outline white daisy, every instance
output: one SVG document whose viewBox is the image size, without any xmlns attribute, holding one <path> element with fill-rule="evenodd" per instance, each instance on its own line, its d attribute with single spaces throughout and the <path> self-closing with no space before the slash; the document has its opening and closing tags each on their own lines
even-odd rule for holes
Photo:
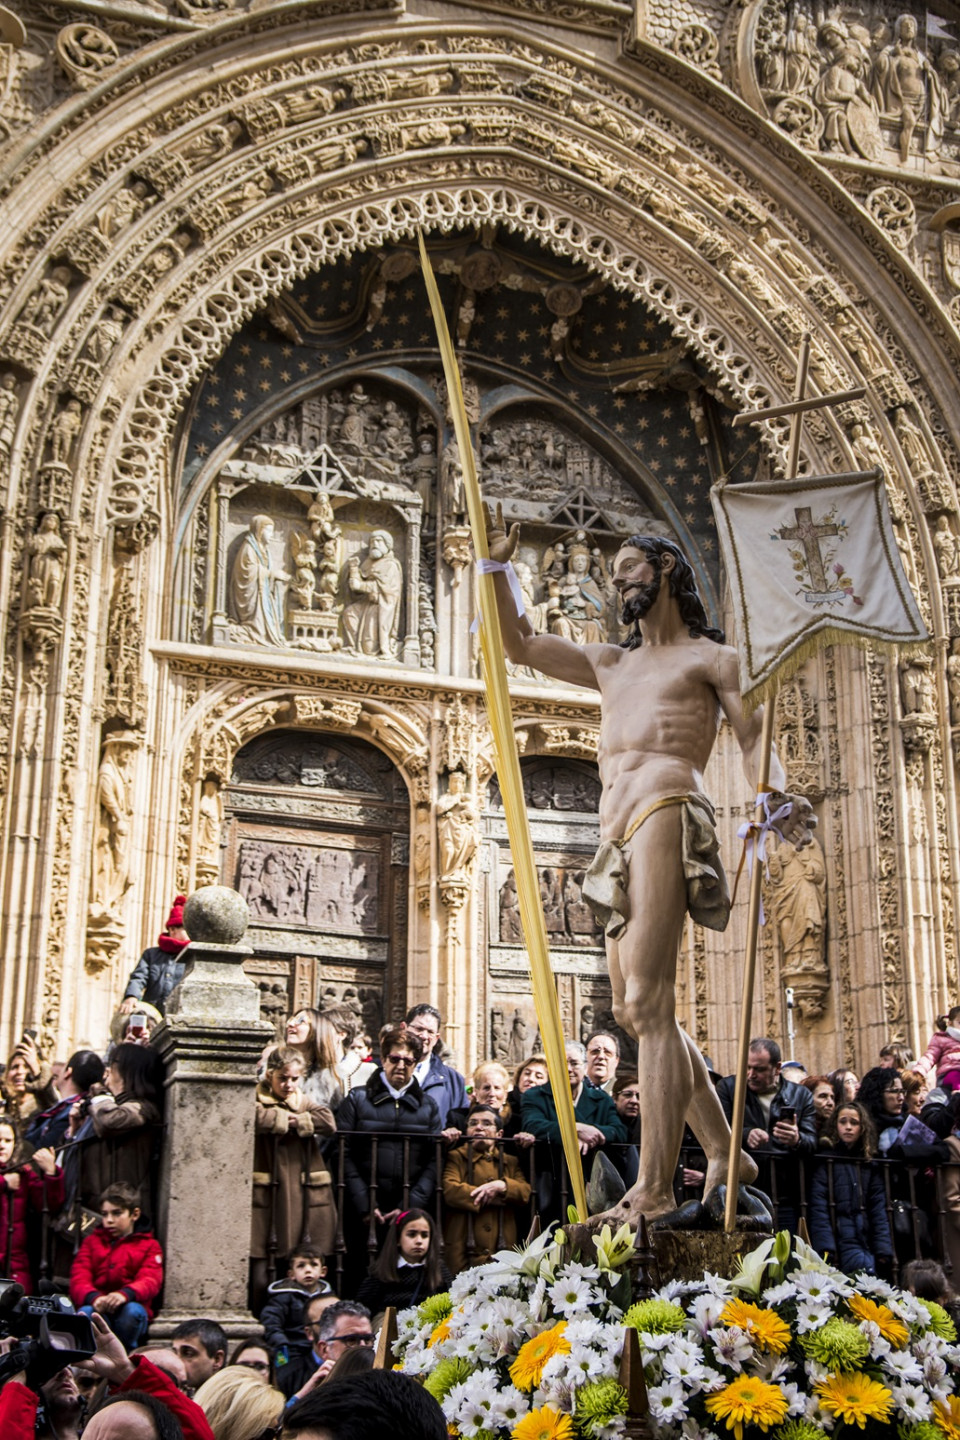
<svg viewBox="0 0 960 1440">
<path fill-rule="evenodd" d="M 932 1403 L 922 1387 L 915 1385 L 891 1386 L 892 1397 L 901 1417 L 912 1424 L 927 1420 L 932 1416 Z"/>
<path fill-rule="evenodd" d="M 591 1286 L 580 1277 L 560 1278 L 546 1291 L 554 1308 L 560 1315 L 569 1316 L 585 1309 L 591 1300 Z"/>
<path fill-rule="evenodd" d="M 923 1371 L 916 1358 L 907 1350 L 891 1351 L 883 1359 L 883 1367 L 886 1372 L 900 1381 L 917 1381 L 923 1379 Z"/>
<path fill-rule="evenodd" d="M 670 1379 L 648 1389 L 648 1397 L 650 1410 L 655 1420 L 669 1423 L 685 1417 L 687 1412 L 683 1387 L 677 1380 Z"/>
</svg>

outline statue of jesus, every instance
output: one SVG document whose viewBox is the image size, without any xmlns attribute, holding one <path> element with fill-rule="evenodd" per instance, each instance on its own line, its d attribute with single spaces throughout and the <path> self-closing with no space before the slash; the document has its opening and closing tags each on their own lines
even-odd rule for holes
<svg viewBox="0 0 960 1440">
<path fill-rule="evenodd" d="M 708 622 L 691 566 L 673 541 L 637 534 L 622 544 L 611 572 L 624 623 L 633 627 L 627 643 L 577 643 L 553 634 L 536 634 L 524 615 L 518 615 L 505 574 L 493 575 L 506 655 L 516 664 L 600 692 L 602 703 L 598 761 L 603 789 L 599 813 L 602 844 L 584 884 L 584 893 L 605 898 L 598 908 L 605 930 L 615 1019 L 637 1042 L 642 1101 L 642 1138 L 638 1181 L 605 1218 L 615 1223 L 666 1220 L 675 1209 L 672 1181 L 687 1120 L 708 1157 L 704 1203 L 710 1214 L 720 1218 L 731 1132 L 698 1048 L 676 1021 L 675 1006 L 676 967 L 686 912 L 717 929 L 725 928 L 730 906 L 713 827 L 713 808 L 703 792 L 703 774 L 724 714 L 741 747 L 748 782 L 757 786 L 763 711 L 743 714 L 736 652 Z M 797 845 L 808 843 L 816 820 L 806 799 L 774 795 L 771 811 L 789 800 L 791 809 L 778 823 L 778 834 Z M 520 529 L 515 523 L 507 534 L 499 504 L 494 519 L 485 511 L 490 559 L 505 564 L 516 550 Z M 750 1183 L 758 1174 L 752 1157 L 741 1154 L 740 1183 Z M 778 791 L 786 781 L 776 754 L 771 755 L 770 785 Z"/>
</svg>

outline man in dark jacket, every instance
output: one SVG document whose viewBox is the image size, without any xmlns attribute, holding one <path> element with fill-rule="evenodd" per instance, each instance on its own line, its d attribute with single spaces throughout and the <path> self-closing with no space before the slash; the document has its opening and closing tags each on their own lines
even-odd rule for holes
<svg viewBox="0 0 960 1440">
<path fill-rule="evenodd" d="M 26 1131 L 26 1140 L 36 1149 L 48 1147 L 57 1148 L 64 1140 L 74 1106 L 88 1095 L 92 1085 L 102 1082 L 104 1075 L 104 1062 L 93 1050 L 79 1050 L 72 1055 L 58 1083 L 61 1097 L 52 1107 L 33 1117 Z"/>
<path fill-rule="evenodd" d="M 189 937 L 183 925 L 183 909 L 187 898 L 179 894 L 175 899 L 166 923 L 165 931 L 159 936 L 157 945 L 144 951 L 129 979 L 120 1009 L 125 1015 L 136 1010 L 138 1002 L 143 1001 L 155 1007 L 161 1014 L 165 1013 L 165 1004 L 173 989 L 181 982 L 186 964 L 179 956 L 189 943 Z"/>
<path fill-rule="evenodd" d="M 577 1042 L 568 1042 L 566 1048 L 567 1068 L 585 1177 L 587 1176 L 597 1150 L 609 1144 L 623 1145 L 627 1139 L 627 1129 L 609 1096 L 598 1087 L 585 1083 L 586 1054 L 583 1046 Z M 563 1162 L 559 1121 L 551 1083 L 526 1090 L 522 1097 L 522 1127 L 537 1138 L 537 1200 L 542 1221 L 561 1217 L 561 1178 Z M 572 1200 L 572 1193 L 568 1187 L 568 1198 Z"/>
<path fill-rule="evenodd" d="M 761 1037 L 750 1040 L 748 1059 L 746 1099 L 742 1143 L 759 1165 L 758 1187 L 767 1193 L 775 1203 L 777 1228 L 795 1233 L 800 1215 L 796 1207 L 801 1194 L 801 1162 L 816 1149 L 816 1128 L 812 1092 L 806 1087 L 781 1079 L 781 1049 L 773 1039 Z M 717 1092 L 728 1120 L 732 1120 L 736 1077 L 731 1075 L 720 1081 Z"/>
<path fill-rule="evenodd" d="M 442 1020 L 440 1012 L 432 1005 L 420 1003 L 409 1010 L 401 1028 L 416 1037 L 422 1048 L 422 1057 L 414 1074 L 422 1091 L 433 1099 L 439 1112 L 442 1127 L 446 1127 L 449 1111 L 464 1108 L 468 1103 L 464 1078 L 458 1071 L 442 1062 L 439 1055 Z M 452 1126 L 448 1139 L 459 1139 L 460 1130 Z"/>
<path fill-rule="evenodd" d="M 358 1272 L 356 1262 L 366 1246 L 370 1254 L 378 1253 L 387 1227 L 403 1209 L 430 1207 L 437 1184 L 437 1144 L 441 1129 L 440 1113 L 433 1099 L 422 1091 L 413 1073 L 422 1056 L 421 1043 L 409 1029 L 389 1027 L 380 1034 L 381 1070 L 346 1096 L 337 1112 L 337 1131 L 344 1134 L 344 1175 L 349 1203 L 344 1214 L 347 1247 L 344 1288 L 352 1295 L 367 1266 Z"/>
</svg>

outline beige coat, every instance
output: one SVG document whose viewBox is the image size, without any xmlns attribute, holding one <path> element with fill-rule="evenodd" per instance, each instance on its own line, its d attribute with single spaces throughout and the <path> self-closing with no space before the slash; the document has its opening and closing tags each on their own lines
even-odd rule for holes
<svg viewBox="0 0 960 1440">
<path fill-rule="evenodd" d="M 253 1259 L 286 1258 L 298 1242 L 308 1240 L 328 1256 L 332 1253 L 336 1232 L 336 1210 L 329 1171 L 317 1145 L 317 1138 L 335 1133 L 336 1127 L 332 1112 L 325 1106 L 312 1104 L 298 1091 L 286 1101 L 279 1101 L 264 1082 L 257 1089 L 251 1244 L 250 1252 Z"/>
<path fill-rule="evenodd" d="M 478 1210 L 470 1197 L 473 1188 L 500 1178 L 498 1154 L 474 1152 L 470 1169 L 467 1144 L 454 1150 L 447 1159 L 443 1173 L 443 1197 L 449 1214 L 444 1227 L 445 1260 L 453 1275 L 466 1267 L 486 1263 L 499 1248 L 511 1248 L 517 1244 L 517 1223 L 515 1207 L 529 1202 L 531 1191 L 530 1183 L 522 1176 L 518 1162 L 513 1156 L 504 1155 L 503 1176 L 507 1188 L 503 1200 Z M 468 1258 L 468 1218 L 473 1215 L 473 1255 Z M 499 1237 L 502 1216 L 502 1242 Z"/>
</svg>

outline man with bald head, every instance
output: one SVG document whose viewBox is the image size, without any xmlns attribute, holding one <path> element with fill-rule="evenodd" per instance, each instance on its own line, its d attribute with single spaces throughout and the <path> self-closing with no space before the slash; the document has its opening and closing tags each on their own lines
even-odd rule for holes
<svg viewBox="0 0 960 1440">
<path fill-rule="evenodd" d="M 714 810 L 703 790 L 703 773 L 725 715 L 741 747 L 747 779 L 755 789 L 760 766 L 762 711 L 744 715 L 739 688 L 737 654 L 709 624 L 690 564 L 673 542 L 656 536 L 630 536 L 616 555 L 612 575 L 629 635 L 624 644 L 575 642 L 557 635 L 536 633 L 524 613 L 519 616 L 505 571 L 519 541 L 518 524 L 506 531 L 500 505 L 494 520 L 487 511 L 488 542 L 505 650 L 511 662 L 599 692 L 602 699 L 598 762 L 603 787 L 599 815 L 602 844 L 582 888 L 604 926 L 616 1024 L 637 1039 L 643 1122 L 639 1179 L 608 1218 L 614 1221 L 665 1220 L 675 1209 L 672 1182 L 686 1120 L 708 1156 L 705 1201 L 714 1216 L 722 1214 L 721 1188 L 725 1178 L 731 1132 L 699 1051 L 675 1019 L 676 961 L 687 914 L 711 928 L 725 929 L 731 905 L 714 828 Z M 812 815 L 807 802 L 791 796 L 791 808 L 778 827 L 783 838 L 802 844 L 809 840 Z M 781 790 L 786 778 L 775 754 L 771 757 L 770 785 Z M 745 1183 L 756 1178 L 756 1163 L 744 1152 L 739 1175 Z"/>
</svg>

